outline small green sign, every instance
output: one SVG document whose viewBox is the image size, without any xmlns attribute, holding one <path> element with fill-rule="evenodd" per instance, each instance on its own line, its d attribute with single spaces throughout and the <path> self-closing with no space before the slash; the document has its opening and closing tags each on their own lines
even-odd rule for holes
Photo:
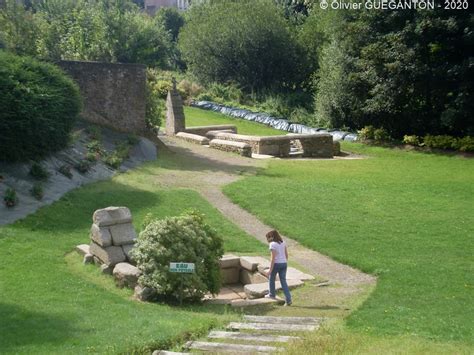
<svg viewBox="0 0 474 355">
<path fill-rule="evenodd" d="M 194 273 L 195 269 L 195 264 L 193 263 L 187 263 L 171 262 L 170 265 L 170 272 L 177 273 Z"/>
</svg>

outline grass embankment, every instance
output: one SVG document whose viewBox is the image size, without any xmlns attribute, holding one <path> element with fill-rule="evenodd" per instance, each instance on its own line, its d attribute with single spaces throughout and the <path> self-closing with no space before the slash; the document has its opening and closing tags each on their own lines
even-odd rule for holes
<svg viewBox="0 0 474 355">
<path fill-rule="evenodd" d="M 351 332 L 361 334 L 359 338 L 347 333 L 339 339 L 355 352 L 370 337 L 397 337 L 386 342 L 394 345 L 404 337 L 422 338 L 442 342 L 456 341 L 472 348 L 474 337 L 474 252 L 473 246 L 474 226 L 474 160 L 369 147 L 358 144 L 344 144 L 344 149 L 371 156 L 364 160 L 328 161 L 272 161 L 268 168 L 254 177 L 248 177 L 225 188 L 225 192 L 236 202 L 285 234 L 312 248 L 379 277 L 376 289 L 367 301 L 347 319 L 347 325 Z M 344 347 L 338 348 L 345 353 Z"/>
<path fill-rule="evenodd" d="M 264 246 L 231 224 L 195 192 L 187 190 L 164 190 L 156 182 L 156 176 L 161 170 L 160 162 L 148 164 L 132 172 L 120 175 L 110 181 L 92 184 L 68 193 L 59 201 L 18 222 L 0 228 L 0 330 L 0 348 L 2 353 L 119 353 L 158 348 L 177 340 L 185 334 L 204 333 L 210 326 L 222 324 L 234 315 L 221 314 L 223 308 L 198 306 L 174 307 L 162 304 L 148 304 L 131 301 L 132 291 L 116 289 L 111 278 L 103 275 L 93 266 L 83 266 L 79 257 L 74 253 L 68 253 L 78 244 L 88 243 L 88 234 L 94 210 L 108 206 L 129 206 L 134 217 L 134 225 L 138 229 L 145 215 L 150 212 L 159 217 L 178 215 L 188 208 L 197 208 L 206 215 L 208 223 L 215 227 L 224 238 L 226 251 L 245 252 L 265 251 Z"/>
<path fill-rule="evenodd" d="M 230 117 L 222 114 L 193 107 L 185 107 L 184 109 L 186 120 L 186 126 L 189 127 L 196 126 L 213 125 L 232 124 L 236 126 L 239 134 L 250 135 L 263 135 L 267 136 L 272 135 L 284 135 L 288 132 L 284 131 L 276 130 L 272 128 L 258 123 Z"/>
</svg>

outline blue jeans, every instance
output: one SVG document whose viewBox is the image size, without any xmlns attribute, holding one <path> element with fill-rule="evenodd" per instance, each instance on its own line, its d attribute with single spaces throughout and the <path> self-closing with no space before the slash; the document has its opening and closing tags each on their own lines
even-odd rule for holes
<svg viewBox="0 0 474 355">
<path fill-rule="evenodd" d="M 275 263 L 269 278 L 269 297 L 275 297 L 275 282 L 277 273 L 278 273 L 280 281 L 283 291 L 285 295 L 286 301 L 290 305 L 292 301 L 291 296 L 286 279 L 287 267 L 287 263 Z"/>
</svg>

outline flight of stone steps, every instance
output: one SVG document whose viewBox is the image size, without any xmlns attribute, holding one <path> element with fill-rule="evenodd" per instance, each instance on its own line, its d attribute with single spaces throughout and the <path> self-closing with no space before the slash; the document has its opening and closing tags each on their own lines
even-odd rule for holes
<svg viewBox="0 0 474 355">
<path fill-rule="evenodd" d="M 249 354 L 256 353 L 271 353 L 285 350 L 280 344 L 299 339 L 295 333 L 307 332 L 317 330 L 322 322 L 323 318 L 305 317 L 286 317 L 256 316 L 246 315 L 243 322 L 231 322 L 227 327 L 227 331 L 211 331 L 207 337 L 209 341 L 189 341 L 185 347 L 194 353 L 204 352 L 221 353 L 245 353 Z M 155 351 L 152 355 L 165 354 L 186 354 L 182 353 L 163 351 Z"/>
</svg>

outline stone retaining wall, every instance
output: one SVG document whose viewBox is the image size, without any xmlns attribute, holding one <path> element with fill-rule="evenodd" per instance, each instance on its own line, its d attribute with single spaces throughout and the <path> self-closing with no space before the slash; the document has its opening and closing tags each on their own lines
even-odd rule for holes
<svg viewBox="0 0 474 355">
<path fill-rule="evenodd" d="M 84 106 L 81 115 L 87 121 L 108 127 L 122 132 L 140 134 L 146 131 L 145 115 L 146 111 L 146 66 L 138 64 L 126 64 L 91 62 L 75 61 L 61 61 L 57 63 L 65 72 L 71 76 L 78 85 L 84 100 Z"/>
<path fill-rule="evenodd" d="M 183 130 L 184 132 L 203 136 L 206 136 L 208 132 L 213 131 L 220 131 L 224 130 L 226 131 L 230 131 L 233 133 L 237 133 L 237 127 L 234 125 L 210 125 L 208 126 L 201 126 L 187 127 Z"/>
</svg>

